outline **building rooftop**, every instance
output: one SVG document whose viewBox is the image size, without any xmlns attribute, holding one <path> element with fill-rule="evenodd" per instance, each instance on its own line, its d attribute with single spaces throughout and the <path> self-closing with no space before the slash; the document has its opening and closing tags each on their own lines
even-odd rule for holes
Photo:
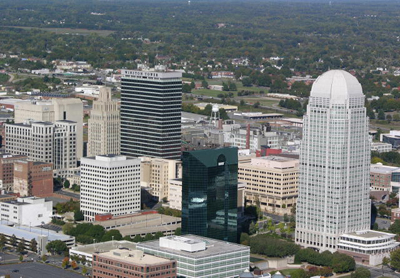
<svg viewBox="0 0 400 278">
<path fill-rule="evenodd" d="M 377 231 L 370 230 L 367 230 L 363 231 L 358 231 L 341 235 L 341 237 L 350 237 L 360 239 L 364 239 L 373 240 L 387 238 L 394 238 L 395 236 L 394 234 Z"/>
<path fill-rule="evenodd" d="M 356 77 L 345 71 L 341 70 L 331 70 L 321 74 L 313 84 L 310 95 L 312 97 L 318 97 L 329 98 L 333 103 L 340 104 L 346 104 L 348 98 L 364 98 L 361 85 L 358 81 Z"/>
<path fill-rule="evenodd" d="M 9 223 L 3 224 L 6 222 L 2 221 L 1 220 L 0 229 L 0 234 L 5 234 L 10 235 L 14 234 L 17 238 L 24 238 L 24 239 L 29 241 L 33 239 L 33 238 L 37 239 L 38 236 L 47 236 L 49 241 L 59 240 L 66 241 L 73 239 L 73 237 L 59 233 L 56 232 L 51 230 L 39 228 L 39 227 L 17 226 L 8 226 Z"/>
<path fill-rule="evenodd" d="M 164 251 L 177 255 L 193 258 L 195 259 L 205 257 L 236 252 L 244 252 L 242 251 L 250 252 L 250 247 L 242 245 L 223 241 L 204 237 L 193 235 L 184 235 L 183 238 L 190 240 L 194 242 L 204 242 L 206 247 L 205 250 L 201 250 L 196 252 L 191 252 L 173 249 L 164 247 L 160 247 L 159 240 L 148 241 L 142 243 L 138 243 L 137 247 L 138 246 L 155 250 Z M 166 238 L 177 237 L 175 236 L 170 236 Z"/>
<path fill-rule="evenodd" d="M 115 249 L 108 252 L 103 253 L 99 256 L 115 260 L 122 261 L 130 264 L 141 265 L 149 265 L 167 263 L 171 262 L 171 260 L 158 257 L 150 255 L 144 254 L 143 251 L 137 250 L 132 251 L 120 249 Z"/>
<path fill-rule="evenodd" d="M 123 240 L 121 241 L 110 241 L 91 244 L 84 245 L 80 246 L 75 246 L 71 248 L 72 251 L 84 253 L 88 254 L 92 254 L 96 252 L 102 253 L 104 252 L 108 252 L 115 249 L 122 249 L 122 248 L 126 250 L 136 250 L 136 243 L 128 241 Z"/>
<path fill-rule="evenodd" d="M 380 164 L 382 163 L 378 163 L 376 164 L 371 164 L 370 172 L 374 173 L 387 174 L 391 174 L 392 172 L 400 170 L 400 168 L 398 167 L 387 166 Z"/>
</svg>

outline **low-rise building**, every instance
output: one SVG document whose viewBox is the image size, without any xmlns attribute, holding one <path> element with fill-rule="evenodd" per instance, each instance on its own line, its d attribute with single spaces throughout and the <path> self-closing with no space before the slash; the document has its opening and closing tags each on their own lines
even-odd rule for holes
<svg viewBox="0 0 400 278">
<path fill-rule="evenodd" d="M 51 221 L 53 206 L 53 201 L 47 201 L 43 198 L 27 197 L 25 198 L 18 198 L 17 200 L 7 201 L 0 202 L 0 219 L 14 223 L 19 225 L 32 226 L 38 226 L 43 223 L 47 223 Z"/>
<path fill-rule="evenodd" d="M 217 104 L 219 109 L 223 109 L 227 112 L 234 112 L 238 111 L 238 107 L 234 105 Z M 200 110 L 204 110 L 208 104 L 209 105 L 211 106 L 211 107 L 216 104 L 210 103 L 195 103 L 194 105 L 198 107 Z"/>
<path fill-rule="evenodd" d="M 298 191 L 299 160 L 294 158 L 277 156 L 269 156 L 250 159 L 252 162 L 239 163 L 238 176 L 239 181 L 246 183 L 245 198 L 250 205 L 259 205 L 262 211 L 281 215 L 290 214 L 291 209 L 296 203 Z"/>
<path fill-rule="evenodd" d="M 21 196 L 51 197 L 54 191 L 53 178 L 53 164 L 49 163 L 34 161 L 28 161 L 25 160 L 21 161 L 16 161 L 14 164 L 14 193 L 17 193 Z"/>
<path fill-rule="evenodd" d="M 371 192 L 372 191 L 383 191 L 392 192 L 392 183 L 393 178 L 397 175 L 392 174 L 398 172 L 396 173 L 400 174 L 400 168 L 398 167 L 386 166 L 381 163 L 376 163 L 378 164 L 371 164 L 370 177 Z M 397 179 L 396 182 L 398 182 Z"/>
<path fill-rule="evenodd" d="M 226 278 L 233 277 L 238 277 L 243 271 L 249 267 L 250 261 L 250 247 L 214 239 L 197 236 L 188 234 L 183 237 L 179 236 L 171 236 L 163 237 L 157 240 L 143 242 L 137 244 L 137 249 L 144 251 L 145 254 L 156 255 L 163 258 L 174 259 L 178 262 L 177 272 L 178 276 L 182 276 L 187 278 L 210 277 L 222 277 Z"/>
<path fill-rule="evenodd" d="M 389 143 L 373 142 L 371 145 L 371 151 L 375 151 L 380 153 L 389 152 L 393 149 L 391 144 Z"/>
<path fill-rule="evenodd" d="M 136 243 L 128 241 L 123 240 L 119 241 L 113 240 L 112 241 L 102 242 L 84 245 L 74 246 L 70 250 L 69 248 L 69 253 L 70 257 L 74 256 L 78 256 L 85 259 L 87 265 L 91 266 L 93 258 L 93 254 L 97 253 L 97 254 L 110 251 L 114 249 L 122 248 L 126 250 L 136 250 Z"/>
<path fill-rule="evenodd" d="M 103 226 L 107 230 L 115 229 L 120 231 L 120 232 L 123 237 L 128 236 L 133 239 L 137 235 L 144 237 L 146 234 L 150 234 L 154 235 L 159 232 L 163 233 L 163 235 L 173 235 L 177 228 L 181 228 L 181 218 L 172 216 L 159 214 L 155 211 L 151 211 L 147 212 L 128 215 L 117 217 L 107 217 L 107 215 L 103 215 L 104 219 L 105 220 L 101 220 L 99 216 L 93 224 Z"/>
<path fill-rule="evenodd" d="M 34 227 L 17 225 L 11 226 L 9 224 L 0 224 L 0 235 L 4 235 L 8 243 L 14 235 L 18 244 L 21 240 L 24 244 L 26 250 L 30 250 L 30 243 L 33 238 L 37 243 L 37 254 L 42 255 L 47 254 L 46 246 L 49 242 L 57 240 L 63 241 L 67 245 L 68 249 L 75 245 L 75 237 L 66 235 L 53 231 L 54 230 L 43 229 L 39 227 Z"/>
<path fill-rule="evenodd" d="M 369 230 L 364 231 L 359 231 L 352 233 L 344 234 L 340 236 L 338 246 L 338 252 L 346 254 L 353 257 L 357 263 L 370 265 L 374 266 L 382 264 L 382 259 L 385 257 L 389 258 L 392 251 L 399 247 L 399 243 L 395 239 L 395 234 L 388 233 Z"/>
<path fill-rule="evenodd" d="M 143 251 L 137 250 L 132 251 L 121 249 L 115 249 L 108 252 L 96 254 L 93 255 L 93 277 L 97 278 L 123 277 L 119 274 L 124 273 L 123 278 L 147 277 L 172 278 L 177 278 L 177 264 L 175 260 L 162 258 L 150 255 L 144 254 Z"/>
<path fill-rule="evenodd" d="M 29 157 L 21 155 L 13 155 L 9 153 L 1 153 L 0 156 L 0 180 L 2 181 L 2 185 L 1 189 L 9 191 L 13 191 L 14 183 L 14 164 L 16 161 L 20 161 L 25 160 Z"/>
</svg>

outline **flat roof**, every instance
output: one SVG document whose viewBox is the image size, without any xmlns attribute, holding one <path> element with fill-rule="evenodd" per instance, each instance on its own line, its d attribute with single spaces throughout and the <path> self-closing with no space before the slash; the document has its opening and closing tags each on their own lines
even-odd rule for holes
<svg viewBox="0 0 400 278">
<path fill-rule="evenodd" d="M 71 236 L 65 235 L 51 230 L 38 228 L 39 227 L 17 226 L 9 226 L 4 224 L 0 224 L 0 232 L 1 234 L 12 235 L 14 234 L 17 238 L 23 238 L 26 240 L 32 240 L 34 237 L 36 240 L 39 235 L 48 236 L 48 241 L 52 241 L 56 240 L 67 241 L 75 239 Z"/>
<path fill-rule="evenodd" d="M 132 264 L 145 265 L 149 265 L 166 263 L 170 263 L 172 261 L 171 260 L 163 258 L 145 254 L 139 254 L 140 251 L 138 250 L 135 252 L 130 252 L 125 250 L 115 249 L 108 252 L 102 253 L 98 256 L 104 257 L 115 260 L 121 261 Z M 128 252 L 132 254 L 127 255 Z"/>
<path fill-rule="evenodd" d="M 369 230 L 365 230 L 367 231 L 358 231 L 341 235 L 341 237 L 347 236 L 348 237 L 364 239 L 368 239 L 371 240 L 376 239 L 391 238 L 395 236 L 395 234 L 388 233 L 377 231 Z"/>
<path fill-rule="evenodd" d="M 117 249 L 124 248 L 127 250 L 136 250 L 136 243 L 124 240 L 120 241 L 110 241 L 97 243 L 78 246 L 73 247 L 72 246 L 71 251 L 86 253 L 90 255 L 91 255 L 96 252 L 107 252 L 111 250 Z"/>
<path fill-rule="evenodd" d="M 389 174 L 395 171 L 400 170 L 400 168 L 398 167 L 387 166 L 378 164 L 371 164 L 370 171 L 374 173 Z"/>
<path fill-rule="evenodd" d="M 138 242 L 137 247 L 148 248 L 153 250 L 162 251 L 181 256 L 188 257 L 196 259 L 199 258 L 206 257 L 235 252 L 241 252 L 246 251 L 250 252 L 250 247 L 248 246 L 223 241 L 189 234 L 182 237 L 196 241 L 201 241 L 206 243 L 206 250 L 191 253 L 186 251 L 182 251 L 159 246 L 159 240 L 155 240 L 139 243 Z"/>
</svg>

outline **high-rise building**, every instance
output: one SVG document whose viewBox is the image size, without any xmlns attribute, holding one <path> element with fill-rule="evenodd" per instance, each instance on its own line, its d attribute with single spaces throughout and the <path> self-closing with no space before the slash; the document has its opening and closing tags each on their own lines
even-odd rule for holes
<svg viewBox="0 0 400 278">
<path fill-rule="evenodd" d="M 364 104 L 365 98 L 360 84 L 354 76 L 342 70 L 332 70 L 321 75 L 314 83 L 311 90 L 307 112 L 303 122 L 303 140 L 301 146 L 299 192 L 296 216 L 296 242 L 302 246 L 315 248 L 321 251 L 328 250 L 333 251 L 337 250 L 340 235 L 370 229 L 370 212 L 371 206 L 369 196 L 370 176 L 370 142 L 368 132 L 368 121 Z"/>
<path fill-rule="evenodd" d="M 28 156 L 31 160 L 40 162 L 53 163 L 53 168 L 57 175 L 64 176 L 63 171 L 77 166 L 77 158 L 76 154 L 77 148 L 77 122 L 62 120 L 54 123 L 48 122 L 35 122 L 23 124 L 6 124 L 5 130 L 6 144 L 6 152 L 16 155 L 23 155 Z"/>
<path fill-rule="evenodd" d="M 173 159 L 180 159 L 181 153 L 181 126 L 182 74 L 179 72 L 162 72 L 150 71 L 122 70 L 121 89 L 121 154 L 135 157 L 142 156 L 146 156 Z"/>
<path fill-rule="evenodd" d="M 289 214 L 296 203 L 298 192 L 298 182 L 299 160 L 294 158 L 278 156 L 268 156 L 253 158 L 251 162 L 239 163 L 239 181 L 243 182 L 247 185 L 244 191 L 247 204 L 254 205 L 258 205 L 262 211 L 280 215 Z"/>
<path fill-rule="evenodd" d="M 114 216 L 130 214 L 140 210 L 140 160 L 136 158 L 130 158 L 125 156 L 111 155 L 98 155 L 100 156 L 81 158 L 81 181 L 80 204 L 81 210 L 84 215 L 85 221 L 94 221 L 97 214 L 111 213 Z"/>
<path fill-rule="evenodd" d="M 106 87 L 101 87 L 98 100 L 93 102 L 93 106 L 88 124 L 88 156 L 92 156 L 108 154 L 120 154 L 120 114 L 117 102 L 112 100 L 111 89 Z"/>
<path fill-rule="evenodd" d="M 237 242 L 237 209 L 238 165 L 238 149 L 233 147 L 229 148 L 210 149 L 187 152 L 183 152 L 182 196 L 182 234 L 192 234 L 233 242 Z"/>
<path fill-rule="evenodd" d="M 73 121 L 77 123 L 76 130 L 76 156 L 79 161 L 83 154 L 83 104 L 81 100 L 76 98 L 56 98 L 49 101 L 18 102 L 15 106 L 15 123 L 38 122 L 47 122 L 54 123 L 63 120 Z"/>
<path fill-rule="evenodd" d="M 159 201 L 160 201 L 164 198 L 168 199 L 169 193 L 169 185 L 168 181 L 171 179 L 180 178 L 181 176 L 181 162 L 177 160 L 155 158 L 145 157 L 140 157 L 141 161 L 141 187 L 150 187 L 152 191 L 154 197 L 158 197 Z"/>
</svg>

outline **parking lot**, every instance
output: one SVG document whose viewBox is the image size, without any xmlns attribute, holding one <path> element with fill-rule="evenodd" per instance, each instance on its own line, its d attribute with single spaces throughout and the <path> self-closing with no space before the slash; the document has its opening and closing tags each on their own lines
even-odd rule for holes
<svg viewBox="0 0 400 278">
<path fill-rule="evenodd" d="M 36 262 L 29 262 L 27 263 L 3 265 L 0 266 L 0 275 L 10 274 L 12 278 L 39 278 L 51 277 L 74 278 L 82 278 L 82 275 L 65 270 L 49 265 Z"/>
</svg>

